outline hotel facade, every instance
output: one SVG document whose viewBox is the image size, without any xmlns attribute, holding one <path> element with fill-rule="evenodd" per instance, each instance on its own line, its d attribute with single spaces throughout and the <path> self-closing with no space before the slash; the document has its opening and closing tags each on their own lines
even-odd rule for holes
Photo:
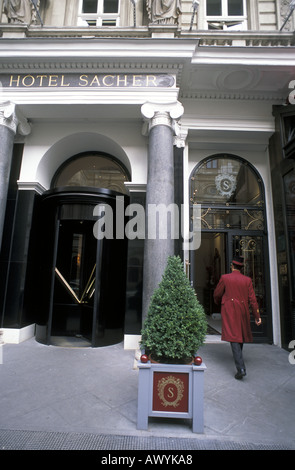
<svg viewBox="0 0 295 470">
<path fill-rule="evenodd" d="M 33 336 L 44 344 L 58 344 L 61 338 L 82 338 L 87 346 L 98 347 L 124 341 L 125 348 L 136 348 L 151 294 L 159 283 L 169 255 L 176 254 L 182 258 L 186 272 L 209 319 L 218 318 L 220 306 L 214 304 L 213 291 L 221 275 L 229 270 L 233 255 L 244 256 L 246 274 L 252 278 L 262 318 L 262 327 L 251 324 L 254 341 L 270 343 L 286 348 L 295 337 L 295 66 L 294 4 L 286 0 L 171 0 L 168 4 L 159 0 L 24 0 L 20 2 L 1 2 L 0 49 L 0 202 L 0 325 L 5 342 L 19 342 Z M 164 223 L 165 235 L 148 232 L 152 207 L 157 220 Z M 173 237 L 168 234 L 170 218 L 178 228 Z"/>
</svg>

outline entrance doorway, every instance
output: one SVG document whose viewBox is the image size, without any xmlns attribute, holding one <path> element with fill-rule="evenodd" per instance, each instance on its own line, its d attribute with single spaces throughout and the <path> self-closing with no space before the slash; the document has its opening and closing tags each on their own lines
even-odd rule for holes
<svg viewBox="0 0 295 470">
<path fill-rule="evenodd" d="M 207 315 L 211 316 L 216 313 L 220 314 L 220 306 L 215 304 L 213 298 L 214 290 L 221 275 L 228 272 L 228 260 L 227 251 L 226 234 L 222 233 L 202 233 L 201 248 L 195 251 L 191 261 L 191 271 L 192 281 L 198 298 L 202 305 L 203 305 Z"/>
<path fill-rule="evenodd" d="M 51 337 L 70 336 L 78 338 L 84 338 L 85 342 L 92 343 L 92 330 L 93 317 L 95 294 L 97 287 L 97 277 L 98 273 L 97 264 L 97 244 L 92 232 L 93 228 L 93 223 L 86 220 L 62 220 L 59 224 L 58 235 L 56 259 L 55 264 L 55 277 L 52 295 L 52 308 Z"/>
<path fill-rule="evenodd" d="M 122 341 L 124 333 L 127 257 L 127 239 L 105 238 L 95 238 L 93 230 L 97 219 L 93 214 L 95 206 L 99 205 L 103 207 L 107 204 L 112 208 L 114 222 L 116 218 L 116 193 L 103 189 L 86 193 L 81 189 L 74 187 L 70 190 L 51 191 L 45 195 L 40 208 L 43 219 L 40 219 L 42 230 L 40 238 L 39 256 L 35 263 L 39 263 L 38 294 L 35 304 L 38 308 L 36 324 L 36 339 L 46 344 L 62 345 L 89 346 L 93 347 L 110 345 Z M 120 195 L 120 201 L 124 200 L 124 204 L 128 204 L 128 197 Z"/>
<path fill-rule="evenodd" d="M 236 256 L 242 257 L 244 261 L 243 273 L 251 278 L 261 313 L 267 310 L 266 300 L 267 298 L 265 272 L 263 268 L 265 256 L 265 252 L 263 244 L 263 237 L 248 233 L 212 232 L 203 232 L 201 246 L 194 254 L 192 266 L 193 267 L 192 278 L 193 282 L 198 298 L 204 307 L 207 315 L 212 316 L 220 313 L 220 304 L 215 304 L 213 296 L 214 290 L 222 274 L 229 273 L 232 259 Z M 256 330 L 253 317 L 253 329 Z"/>
<path fill-rule="evenodd" d="M 266 221 L 264 206 L 264 194 L 262 182 L 255 170 L 244 159 L 231 155 L 218 154 L 211 157 L 202 162 L 194 169 L 190 181 L 190 201 L 192 217 L 194 204 L 201 204 L 201 244 L 199 249 L 190 252 L 190 277 L 198 298 L 204 307 L 210 324 L 213 318 L 220 318 L 220 305 L 215 305 L 213 296 L 214 290 L 222 274 L 229 273 L 232 260 L 235 256 L 243 257 L 244 261 L 243 273 L 251 278 L 259 306 L 262 319 L 262 327 L 257 327 L 252 316 L 251 321 L 252 334 L 255 341 L 262 342 L 271 341 L 272 337 L 271 320 L 271 311 L 269 299 L 270 282 L 269 278 Z"/>
<path fill-rule="evenodd" d="M 127 241 L 124 235 L 116 238 L 117 230 L 116 223 L 124 223 L 125 207 L 130 203 L 123 183 L 129 179 L 128 172 L 114 158 L 101 154 L 87 153 L 73 158 L 57 172 L 53 180 L 53 188 L 43 195 L 38 212 L 38 220 L 40 245 L 35 263 L 35 272 L 38 272 L 38 286 L 35 304 L 36 308 L 36 339 L 46 344 L 68 346 L 105 346 L 123 341 L 124 334 L 127 258 Z M 103 223 L 98 237 L 95 228 L 97 221 L 105 220 L 105 230 Z M 117 209 L 123 211 L 117 218 Z"/>
</svg>

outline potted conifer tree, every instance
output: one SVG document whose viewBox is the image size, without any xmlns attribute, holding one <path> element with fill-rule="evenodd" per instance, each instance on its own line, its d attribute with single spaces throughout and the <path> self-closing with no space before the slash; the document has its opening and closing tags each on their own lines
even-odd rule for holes
<svg viewBox="0 0 295 470">
<path fill-rule="evenodd" d="M 193 419 L 193 432 L 203 432 L 203 373 L 206 368 L 197 352 L 204 342 L 207 330 L 207 324 L 204 310 L 197 298 L 184 271 L 183 263 L 179 257 L 172 256 L 167 259 L 167 265 L 160 284 L 152 296 L 147 316 L 143 326 L 141 345 L 143 349 L 139 364 L 138 415 L 138 429 L 147 429 L 149 416 L 155 416 L 176 417 Z"/>
</svg>

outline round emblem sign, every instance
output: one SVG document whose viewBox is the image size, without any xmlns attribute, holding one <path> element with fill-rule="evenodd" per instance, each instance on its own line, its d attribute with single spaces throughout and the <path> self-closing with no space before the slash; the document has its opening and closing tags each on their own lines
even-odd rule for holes
<svg viewBox="0 0 295 470">
<path fill-rule="evenodd" d="M 171 406 L 177 408 L 179 404 L 183 397 L 184 391 L 184 385 L 182 380 L 173 376 L 169 376 L 161 379 L 158 383 L 158 395 L 161 401 L 162 405 L 166 407 Z"/>
<path fill-rule="evenodd" d="M 218 175 L 217 175 L 215 179 L 215 181 L 216 187 L 219 193 L 223 196 L 231 196 L 234 191 L 236 187 L 236 176 L 222 173 Z"/>
</svg>

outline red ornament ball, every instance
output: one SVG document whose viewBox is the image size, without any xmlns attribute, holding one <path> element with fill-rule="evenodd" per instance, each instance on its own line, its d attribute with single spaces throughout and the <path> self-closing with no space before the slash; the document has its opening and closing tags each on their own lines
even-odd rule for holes
<svg viewBox="0 0 295 470">
<path fill-rule="evenodd" d="M 141 358 L 141 362 L 143 363 L 147 363 L 148 361 L 149 360 L 147 355 L 146 354 L 142 354 L 140 360 Z"/>
<path fill-rule="evenodd" d="M 200 356 L 196 356 L 194 359 L 194 364 L 199 366 L 200 365 L 202 364 L 202 358 Z"/>
</svg>

